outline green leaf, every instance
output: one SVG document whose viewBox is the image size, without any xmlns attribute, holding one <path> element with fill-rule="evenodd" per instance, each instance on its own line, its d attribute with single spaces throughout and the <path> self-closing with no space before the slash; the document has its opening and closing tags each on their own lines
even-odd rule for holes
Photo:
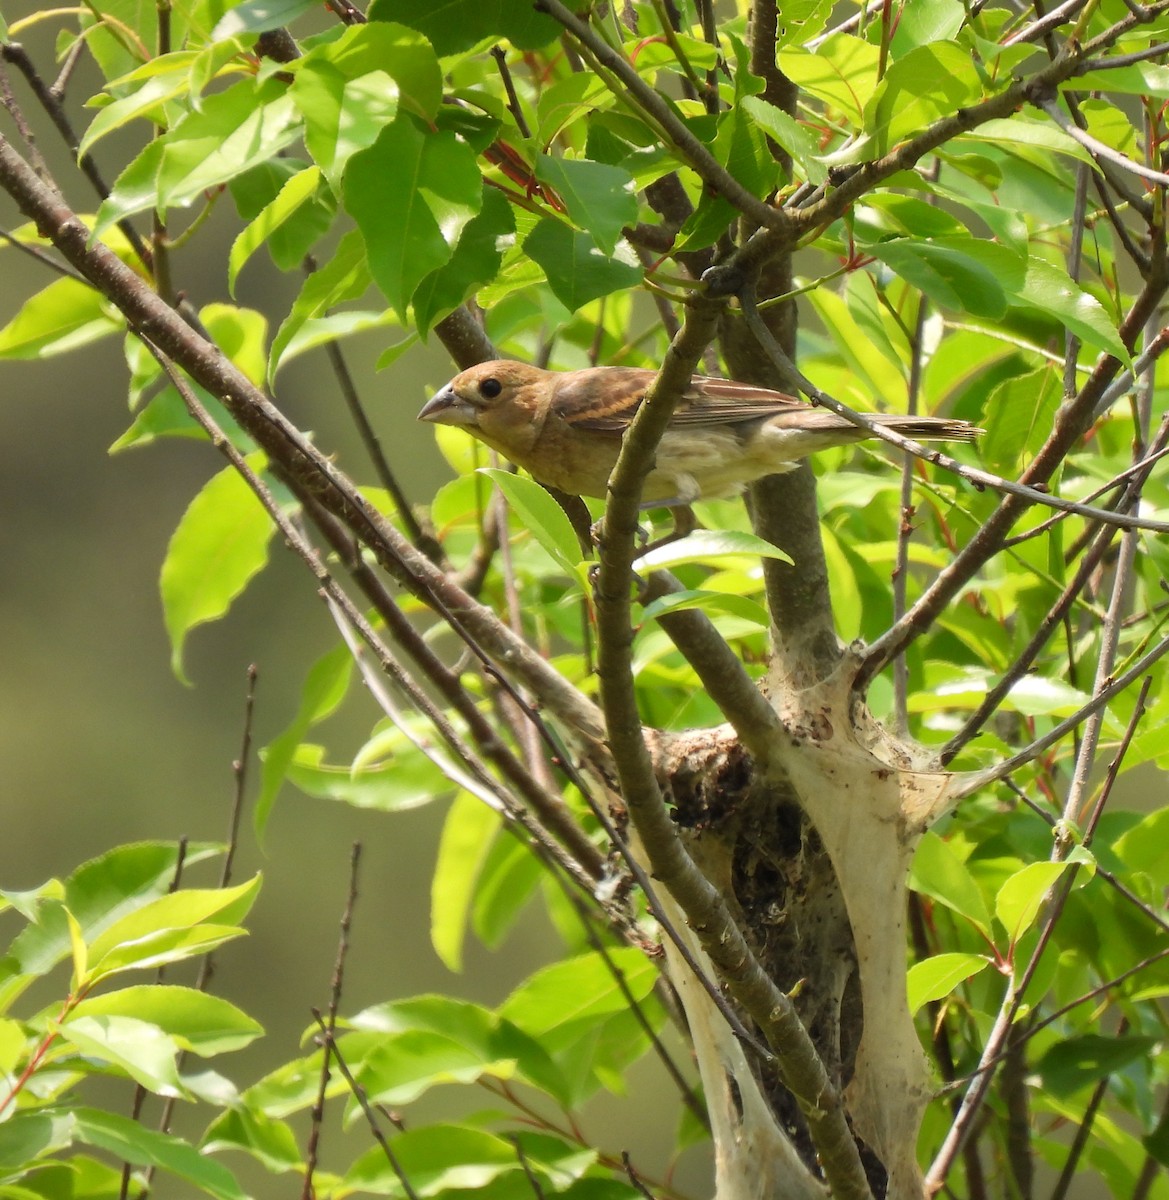
<svg viewBox="0 0 1169 1200">
<path fill-rule="evenodd" d="M 7 1172 L 27 1170 L 30 1165 L 67 1147 L 72 1143 L 76 1126 L 74 1113 L 70 1111 L 41 1112 L 17 1111 L 0 1126 L 0 1168 Z"/>
<path fill-rule="evenodd" d="M 605 256 L 587 233 L 573 231 L 560 221 L 547 217 L 541 219 L 523 243 L 523 249 L 544 271 L 553 294 L 572 312 L 605 295 L 636 286 L 642 280 L 643 270 L 631 254 L 626 258 Z M 629 248 L 622 242 L 623 253 Z"/>
<path fill-rule="evenodd" d="M 535 1038 L 561 1026 L 595 1022 L 628 1010 L 628 1001 L 615 979 L 612 968 L 600 954 L 589 953 L 551 965 L 537 972 L 516 988 L 500 1007 L 499 1013 Z M 629 991 L 637 1001 L 644 999 L 652 989 L 658 976 L 657 968 L 639 951 L 631 948 L 621 948 L 608 951 L 608 958 L 615 968 L 621 971 Z"/>
<path fill-rule="evenodd" d="M 484 184 L 481 210 L 464 228 L 449 261 L 424 278 L 415 292 L 413 300 L 415 324 L 419 335 L 425 336 L 436 320 L 450 313 L 482 286 L 496 279 L 503 256 L 504 245 L 515 233 L 515 222 L 511 207 L 499 191 Z"/>
<path fill-rule="evenodd" d="M 843 33 L 834 33 L 825 38 L 815 52 L 789 47 L 779 51 L 778 67 L 793 83 L 838 111 L 850 126 L 861 126 L 863 119 L 863 112 L 877 85 L 880 53 L 877 47 L 858 37 Z"/>
<path fill-rule="evenodd" d="M 1149 1155 L 1157 1162 L 1164 1166 L 1169 1166 L 1169 1113 L 1162 1110 L 1160 1117 L 1154 1129 L 1142 1138 L 1142 1144 Z"/>
<path fill-rule="evenodd" d="M 1146 815 L 1134 826 L 1119 838 L 1115 846 L 1116 853 L 1130 870 L 1148 874 L 1159 888 L 1169 886 L 1169 856 L 1165 852 L 1165 846 L 1169 844 L 1169 807 L 1163 807 Z M 1163 735 L 1169 731 L 1164 725 L 1156 733 Z"/>
<path fill-rule="evenodd" d="M 152 208 L 162 212 L 171 207 L 182 206 L 276 155 L 299 136 L 298 114 L 284 84 L 273 78 L 258 86 L 251 80 L 241 81 L 223 92 L 206 97 L 200 110 L 194 110 L 170 132 L 150 142 L 120 175 L 109 197 L 101 204 L 94 232 L 95 237 L 123 218 Z"/>
<path fill-rule="evenodd" d="M 0 972 L 0 1012 L 4 1010 L 33 980 L 49 971 L 70 954 L 71 936 L 67 917 L 70 913 L 90 940 L 123 916 L 168 891 L 173 883 L 179 848 L 173 843 L 148 842 L 119 847 L 79 866 L 62 886 L 56 880 L 37 891 L 34 899 L 27 903 L 12 893 L 4 893 L 32 922 L 15 938 L 7 950 L 6 970 Z M 187 864 L 201 861 L 209 855 L 206 847 L 188 846 Z"/>
<path fill-rule="evenodd" d="M 149 116 L 155 109 L 161 109 L 165 102 L 180 96 L 189 89 L 191 68 L 198 55 L 192 51 L 180 51 L 159 58 L 118 81 L 122 89 L 132 85 L 131 89 L 101 109 L 82 137 L 76 152 L 78 160 L 87 155 L 100 138 L 136 118 Z"/>
<path fill-rule="evenodd" d="M 122 1069 L 138 1084 L 155 1094 L 176 1098 L 185 1094 L 179 1079 L 176 1062 L 179 1047 L 175 1041 L 155 1025 L 127 1015 L 72 1017 L 60 1027 L 60 1034 L 84 1055 L 102 1060 Z"/>
<path fill-rule="evenodd" d="M 353 80 L 348 78 L 330 62 L 326 61 L 298 72 L 291 93 L 305 121 L 305 143 L 314 161 L 334 186 L 338 186 L 345 166 L 354 154 L 374 144 L 383 129 L 396 118 L 398 111 L 398 94 L 396 86 L 386 73 L 374 70 Z"/>
<path fill-rule="evenodd" d="M 498 948 L 512 928 L 517 917 L 546 876 L 546 868 L 525 842 L 512 836 L 497 838 L 491 847 L 480 874 L 473 902 L 472 927 L 479 940 L 490 949 Z"/>
<path fill-rule="evenodd" d="M 401 22 L 425 34 L 438 54 L 445 56 L 460 53 L 491 37 L 504 37 L 517 49 L 526 50 L 540 49 L 556 39 L 563 30 L 559 22 L 539 11 L 527 0 L 374 0 L 368 11 L 370 21 L 392 20 Z"/>
<path fill-rule="evenodd" d="M 919 893 L 930 897 L 955 911 L 973 923 L 980 931 L 989 936 L 991 925 L 991 918 L 980 889 L 969 869 L 945 840 L 930 830 L 924 835 L 915 854 L 910 879 L 910 887 Z"/>
<path fill-rule="evenodd" d="M 179 1138 L 147 1129 L 137 1121 L 105 1112 L 79 1107 L 74 1112 L 77 1139 L 106 1151 L 119 1159 L 141 1166 L 152 1166 L 169 1172 L 219 1200 L 247 1200 L 231 1172 L 220 1163 L 208 1158 L 191 1145 Z"/>
<path fill-rule="evenodd" d="M 349 230 L 341 239 L 331 256 L 305 280 L 288 316 L 281 325 L 274 339 L 269 356 L 268 377 L 270 382 L 287 357 L 291 346 L 307 323 L 319 317 L 337 304 L 353 299 L 366 291 L 371 281 L 364 243 L 359 230 Z"/>
<path fill-rule="evenodd" d="M 417 286 L 427 275 L 448 261 L 463 229 L 482 206 L 482 183 L 473 151 L 449 132 L 423 133 L 408 116 L 402 114 L 382 131 L 375 144 L 353 156 L 345 173 L 344 202 L 361 231 L 369 256 L 369 270 L 393 309 L 405 320 L 406 308 Z"/>
<path fill-rule="evenodd" d="M 1115 323 L 1100 303 L 1091 295 L 1079 287 L 1067 274 L 1065 270 L 1043 259 L 1032 256 L 1028 259 L 1025 283 L 1015 294 L 1020 302 L 1046 312 L 1087 344 L 1113 355 L 1127 365 L 1130 361 L 1130 356 L 1117 331 Z"/>
<path fill-rule="evenodd" d="M 250 580 L 265 566 L 274 526 L 254 494 L 234 468 L 227 467 L 211 479 L 190 504 L 170 540 L 159 580 L 166 623 L 172 646 L 172 668 L 179 679 L 188 683 L 182 665 L 182 653 L 187 634 L 198 625 L 222 617 Z"/>
<path fill-rule="evenodd" d="M 1024 465 L 1022 457 L 1025 451 L 1035 452 L 1051 431 L 1056 409 L 1062 399 L 1062 382 L 1056 369 L 1049 365 L 1031 373 L 1006 379 L 992 390 L 986 404 L 986 433 L 979 443 L 983 460 L 991 470 L 1015 473 Z"/>
<path fill-rule="evenodd" d="M 1094 165 L 1092 157 L 1087 150 L 1071 137 L 1049 121 L 1032 119 L 1019 115 L 1010 118 L 994 119 L 984 122 L 969 134 L 959 135 L 954 144 L 957 148 L 967 141 L 983 141 L 1006 146 L 1015 145 L 1062 154 L 1089 165 Z"/>
<path fill-rule="evenodd" d="M 258 893 L 261 880 L 259 875 L 236 887 L 213 889 L 185 889 L 158 897 L 116 921 L 90 944 L 91 972 L 100 977 L 129 966 L 140 966 L 154 959 L 153 944 L 158 935 L 195 932 L 198 926 L 210 924 L 212 918 L 216 918 L 215 929 L 220 930 L 241 920 L 249 910 Z"/>
<path fill-rule="evenodd" d="M 982 85 L 970 52 L 952 42 L 935 42 L 918 46 L 890 65 L 865 109 L 865 130 L 874 139 L 869 153 L 882 154 L 898 142 L 921 131 L 931 123 L 981 99 Z"/>
<path fill-rule="evenodd" d="M 500 817 L 482 801 L 465 793 L 460 793 L 450 806 L 443 827 L 431 889 L 431 942 L 438 957 L 450 971 L 462 972 L 462 951 L 469 914 L 479 875 L 499 829 Z"/>
<path fill-rule="evenodd" d="M 472 1084 L 484 1076 L 510 1081 L 516 1074 L 516 1060 L 505 1056 L 495 1059 L 487 1058 L 453 1038 L 436 1031 L 410 1030 L 388 1036 L 365 1057 L 356 1076 L 372 1103 L 396 1106 L 410 1103 L 435 1086 L 454 1083 Z"/>
<path fill-rule="evenodd" d="M 870 245 L 868 251 L 944 309 L 969 312 L 975 315 L 996 319 L 1006 315 L 1008 294 L 1023 284 L 1024 264 L 1017 254 L 995 243 L 970 237 L 900 238 Z"/>
<path fill-rule="evenodd" d="M 265 368 L 265 347 L 267 335 L 267 318 L 255 310 L 222 303 L 204 305 L 199 315 L 215 344 L 233 364 L 241 370 L 253 384 L 259 387 L 263 384 Z"/>
<path fill-rule="evenodd" d="M 995 915 L 1006 931 L 1012 944 L 1032 926 L 1051 889 L 1060 877 L 1072 864 L 1066 861 L 1031 863 L 1010 876 L 996 894 Z"/>
<path fill-rule="evenodd" d="M 262 233 L 262 243 L 274 264 L 283 272 L 303 268 L 306 256 L 331 226 L 336 214 L 337 201 L 330 187 L 318 186 L 307 196 L 300 191 L 308 179 L 291 186 L 287 196 L 280 197 L 281 190 L 295 177 L 314 168 L 302 159 L 286 156 L 255 167 L 229 182 L 229 189 L 242 218 L 255 221 L 271 205 L 273 210 L 263 216 L 263 225 L 250 235 L 244 234 L 245 241 Z M 243 248 L 234 251 L 239 260 L 235 269 L 242 267 Z"/>
<path fill-rule="evenodd" d="M 660 597 L 645 607 L 642 617 L 644 623 L 670 613 L 696 607 L 708 612 L 726 612 L 767 629 L 770 623 L 766 609 L 756 601 L 746 596 L 702 590 L 687 590 Z"/>
<path fill-rule="evenodd" d="M 228 1001 L 192 988 L 175 985 L 139 985 L 84 999 L 71 1011 L 70 1024 L 83 1017 L 129 1017 L 148 1023 L 164 1032 L 183 1049 L 205 1057 L 240 1049 L 264 1033 L 261 1026 Z"/>
<path fill-rule="evenodd" d="M 224 14 L 211 31 L 211 40 L 220 41 L 246 34 L 256 34 L 276 29 L 290 24 L 298 18 L 316 7 L 315 0 L 244 0 Z"/>
<path fill-rule="evenodd" d="M 719 162 L 727 168 L 728 172 L 754 195 L 761 198 L 774 190 L 780 179 L 780 167 L 768 146 L 764 135 L 755 121 L 737 106 L 720 115 L 716 137 L 711 148 Z"/>
<path fill-rule="evenodd" d="M 1061 1097 L 1116 1073 L 1135 1061 L 1147 1060 L 1158 1039 L 1151 1037 L 1113 1034 L 1108 1036 L 1090 1033 L 1066 1039 L 1055 1044 L 1045 1052 L 1035 1068 L 1044 1088 Z"/>
<path fill-rule="evenodd" d="M 251 256 L 270 239 L 272 235 L 304 205 L 314 197 L 320 180 L 320 170 L 315 167 L 308 167 L 289 178 L 280 192 L 236 238 L 229 253 L 228 272 L 228 290 L 234 297 L 236 280 L 241 269 Z"/>
<path fill-rule="evenodd" d="M 378 21 L 350 27 L 334 40 L 314 47 L 299 63 L 290 93 L 306 123 L 306 146 L 333 185 L 339 184 L 344 166 L 353 154 L 374 144 L 382 130 L 394 120 L 400 106 L 433 126 L 442 101 L 442 74 L 432 48 L 419 33 L 400 24 Z"/>
<path fill-rule="evenodd" d="M 215 1154 L 226 1148 L 240 1150 L 249 1154 L 272 1172 L 298 1170 L 303 1162 L 303 1157 L 292 1130 L 285 1122 L 272 1119 L 250 1106 L 242 1104 L 223 1113 L 210 1124 L 200 1145 L 206 1154 Z"/>
<path fill-rule="evenodd" d="M 500 468 L 482 467 L 478 472 L 491 478 L 501 491 L 524 525 L 553 559 L 573 578 L 577 578 L 581 555 L 579 544 L 571 523 L 561 507 L 545 488 L 531 480 Z"/>
<path fill-rule="evenodd" d="M 577 227 L 589 233 L 604 254 L 612 255 L 625 227 L 636 223 L 638 208 L 633 177 L 622 168 L 585 160 L 569 159 L 557 156 L 538 155 L 535 164 L 536 179 L 552 187 L 564 202 L 569 216 Z"/>
<path fill-rule="evenodd" d="M 450 1190 L 468 1191 L 482 1189 L 503 1174 L 523 1171 L 514 1144 L 500 1137 L 471 1127 L 448 1124 L 436 1124 L 406 1131 L 393 1139 L 394 1156 L 401 1174 L 410 1180 L 411 1189 L 418 1197 L 431 1197 Z M 398 1173 L 389 1163 L 383 1150 L 376 1146 L 357 1160 L 343 1178 L 345 1189 L 368 1190 L 380 1195 L 405 1196 Z"/>
<path fill-rule="evenodd" d="M 909 968 L 907 985 L 909 1010 L 915 1014 L 923 1005 L 946 997 L 961 983 L 983 970 L 990 964 L 986 956 L 952 952 L 935 955 L 915 964 Z"/>
<path fill-rule="evenodd" d="M 813 132 L 781 109 L 757 96 L 745 96 L 740 103 L 741 109 L 754 120 L 767 135 L 788 153 L 804 178 L 815 185 L 821 185 L 827 177 L 827 167 L 820 159 L 820 144 Z"/>
<path fill-rule="evenodd" d="M 257 838 L 262 840 L 267 821 L 281 785 L 293 760 L 296 750 L 312 727 L 335 711 L 347 692 L 354 668 L 353 658 L 347 646 L 341 645 L 322 656 L 311 668 L 304 684 L 297 713 L 289 726 L 260 753 L 262 763 L 260 792 L 256 801 L 254 824 Z"/>
<path fill-rule="evenodd" d="M 708 559 L 748 555 L 754 557 L 775 559 L 791 563 L 791 559 L 784 551 L 753 534 L 741 531 L 703 529 L 650 550 L 635 561 L 634 570 L 641 571 L 676 566 L 683 563 L 704 561 Z"/>
<path fill-rule="evenodd" d="M 471 1050 L 484 1062 L 511 1060 L 517 1064 L 521 1077 L 527 1082 L 545 1091 L 563 1105 L 568 1103 L 564 1082 L 548 1054 L 538 1042 L 507 1021 L 479 1005 L 441 995 L 430 995 L 376 1005 L 356 1015 L 350 1023 L 357 1030 L 392 1034 L 410 1030 L 425 1030 L 440 1034 Z"/>
<path fill-rule="evenodd" d="M 296 748 L 287 770 L 287 779 L 307 795 L 317 798 L 341 801 L 356 807 L 388 812 L 418 807 L 449 794 L 453 786 L 430 759 L 408 744 L 402 753 L 391 756 L 388 761 L 366 765 L 355 762 L 352 766 L 325 763 L 324 747 L 303 743 Z"/>
<path fill-rule="evenodd" d="M 281 368 L 303 354 L 322 346 L 370 330 L 400 326 L 397 318 L 388 308 L 378 311 L 346 311 L 319 318 L 310 318 L 302 324 L 283 350 L 280 360 Z M 375 369 L 379 370 L 397 360 L 400 355 L 418 342 L 417 334 L 413 333 L 387 348 L 376 362 Z"/>
<path fill-rule="evenodd" d="M 894 55 L 899 59 L 917 47 L 930 43 L 947 40 L 956 36 L 967 18 L 965 6 L 960 0 L 915 0 L 914 4 L 905 6 L 900 12 L 893 35 L 892 48 Z"/>
<path fill-rule="evenodd" d="M 0 332 L 0 359 L 21 360 L 47 358 L 89 345 L 123 328 L 123 322 L 90 284 L 70 278 L 58 279 L 26 300 L 17 313 Z"/>
</svg>

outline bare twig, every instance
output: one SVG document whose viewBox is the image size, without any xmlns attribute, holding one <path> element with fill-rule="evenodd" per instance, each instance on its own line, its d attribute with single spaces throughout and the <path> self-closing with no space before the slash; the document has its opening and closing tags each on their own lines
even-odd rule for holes
<svg viewBox="0 0 1169 1200">
<path fill-rule="evenodd" d="M 319 1010 L 314 1008 L 312 1014 L 320 1030 L 320 1041 L 327 1055 L 331 1054 L 360 1108 L 375 1139 L 381 1148 L 391 1168 L 398 1180 L 408 1200 L 420 1200 L 419 1196 L 406 1175 L 389 1141 L 382 1130 L 364 1089 L 354 1077 L 332 1033 Z"/>
<path fill-rule="evenodd" d="M 111 192 L 90 153 L 77 157 L 79 142 L 59 94 L 46 84 L 22 46 L 17 43 L 0 44 L 0 56 L 17 67 L 24 76 L 34 94 L 57 129 L 80 169 L 86 177 L 101 200 L 106 200 Z M 117 221 L 117 226 L 126 238 L 141 262 L 150 270 L 152 262 L 150 251 L 131 221 L 125 219 Z"/>
<path fill-rule="evenodd" d="M 1103 711 L 1115 696 L 1119 695 L 1150 669 L 1169 649 L 1169 636 L 1160 641 L 1125 672 L 1093 697 L 1089 703 L 1057 725 L 1048 733 L 1008 759 L 985 770 L 970 773 L 959 780 L 954 793 L 955 800 L 965 797 L 992 783 L 1004 778 L 1036 758 L 1093 715 Z"/>
<path fill-rule="evenodd" d="M 813 402 L 843 417 L 873 436 L 932 464 L 950 471 L 974 485 L 979 491 L 988 487 L 1019 499 L 1128 529 L 1140 529 L 1169 533 L 1169 522 L 1156 521 L 1069 501 L 1021 482 L 1013 481 L 962 463 L 941 451 L 927 447 L 888 428 L 867 415 L 852 409 L 821 390 L 799 371 L 779 346 L 764 325 L 752 298 L 746 292 L 740 298 L 745 318 L 762 345 L 790 384 Z"/>
<path fill-rule="evenodd" d="M 345 963 L 349 947 L 349 937 L 357 895 L 358 870 L 361 852 L 361 842 L 354 842 L 351 849 L 348 893 L 340 924 L 339 940 L 330 989 L 330 998 L 325 1025 L 327 1036 L 322 1048 L 322 1062 L 316 1099 L 311 1111 L 311 1125 L 305 1156 L 305 1167 L 301 1196 L 302 1200 L 312 1200 L 315 1195 L 313 1179 L 318 1161 L 320 1138 L 323 1125 L 324 1108 L 330 1075 L 329 1064 L 334 1051 L 334 1037 L 343 984 Z M 320 1016 L 314 1009 L 314 1016 Z"/>
<path fill-rule="evenodd" d="M 491 48 L 491 55 L 495 61 L 508 98 L 507 106 L 521 135 L 526 139 L 531 137 L 531 132 L 524 115 L 510 70 L 507 63 L 507 55 L 503 47 L 497 45 Z"/>
<path fill-rule="evenodd" d="M 1044 101 L 1039 105 L 1063 131 L 1084 147 L 1096 158 L 1103 160 L 1143 179 L 1164 185 L 1169 183 L 1169 176 L 1128 158 L 1081 129 L 1064 114 L 1054 102 Z"/>
<path fill-rule="evenodd" d="M 914 459 L 912 455 L 904 454 L 901 475 L 897 551 L 893 579 L 893 622 L 903 619 L 907 605 L 909 565 L 909 546 L 913 530 L 914 507 L 913 502 Z M 924 354 L 923 336 L 929 305 L 924 295 L 919 299 L 916 320 L 910 340 L 910 371 L 908 391 L 907 412 L 911 417 L 918 413 Z M 893 728 L 903 736 L 908 732 L 908 704 L 909 670 L 905 655 L 901 653 L 893 662 L 894 699 L 893 712 Z"/>
</svg>

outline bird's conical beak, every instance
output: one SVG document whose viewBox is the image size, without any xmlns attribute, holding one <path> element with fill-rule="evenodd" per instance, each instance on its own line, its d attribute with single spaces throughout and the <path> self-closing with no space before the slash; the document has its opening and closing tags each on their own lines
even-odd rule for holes
<svg viewBox="0 0 1169 1200">
<path fill-rule="evenodd" d="M 435 394 L 426 404 L 418 414 L 418 420 L 457 426 L 477 426 L 477 414 L 475 408 L 459 398 L 448 384 Z"/>
</svg>

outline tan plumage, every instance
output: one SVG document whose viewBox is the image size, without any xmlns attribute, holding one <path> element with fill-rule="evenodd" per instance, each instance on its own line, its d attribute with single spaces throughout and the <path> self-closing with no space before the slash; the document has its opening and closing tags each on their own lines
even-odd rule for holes
<svg viewBox="0 0 1169 1200">
<path fill-rule="evenodd" d="M 418 419 L 462 427 L 540 481 L 570 494 L 603 498 L 624 434 L 656 373 L 648 369 L 605 367 L 555 373 L 511 360 L 485 362 L 457 375 L 424 406 Z M 721 379 L 695 376 L 684 394 L 657 449 L 655 466 L 645 481 L 643 499 L 647 504 L 682 505 L 703 498 L 735 494 L 755 479 L 789 470 L 810 453 L 872 436 L 836 414 L 775 391 Z M 874 420 L 913 439 L 971 441 L 981 432 L 966 421 L 877 413 Z"/>
</svg>

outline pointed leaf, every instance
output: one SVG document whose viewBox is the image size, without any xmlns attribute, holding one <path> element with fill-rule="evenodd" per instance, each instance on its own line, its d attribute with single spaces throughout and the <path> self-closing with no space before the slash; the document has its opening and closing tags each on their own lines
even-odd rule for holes
<svg viewBox="0 0 1169 1200">
<path fill-rule="evenodd" d="M 172 668 L 179 679 L 187 683 L 182 664 L 182 654 L 187 634 L 197 625 L 223 617 L 254 575 L 265 566 L 274 525 L 249 487 L 234 469 L 228 466 L 209 481 L 191 503 L 171 538 L 161 573 L 160 586 L 166 622 L 172 645 Z"/>
<path fill-rule="evenodd" d="M 431 890 L 431 941 L 437 955 L 451 971 L 462 971 L 462 951 L 469 914 L 479 874 L 499 830 L 500 816 L 481 801 L 462 792 L 453 802 L 445 819 Z"/>
<path fill-rule="evenodd" d="M 571 523 L 561 507 L 545 488 L 531 480 L 500 468 L 479 468 L 480 473 L 490 477 L 500 489 L 525 526 L 554 560 L 575 579 L 580 561 L 580 547 Z"/>
<path fill-rule="evenodd" d="M 369 254 L 369 269 L 393 309 L 402 317 L 416 288 L 427 275 L 448 261 L 463 229 L 482 206 L 482 182 L 473 151 L 448 131 L 424 133 L 409 116 L 401 114 L 382 131 L 374 145 L 352 156 L 345 174 L 344 202 L 361 231 Z"/>
<path fill-rule="evenodd" d="M 676 566 L 683 563 L 703 561 L 707 559 L 745 555 L 791 562 L 791 558 L 782 550 L 757 536 L 743 531 L 723 530 L 697 530 L 685 537 L 654 548 L 635 561 L 633 569 L 640 571 Z"/>
<path fill-rule="evenodd" d="M 523 249 L 544 271 L 553 294 L 573 313 L 590 301 L 620 290 L 630 288 L 641 282 L 643 270 L 633 257 L 609 257 L 602 252 L 589 234 L 573 231 L 562 222 L 551 218 L 543 218 L 524 241 Z M 620 250 L 623 255 L 629 249 L 623 242 Z"/>
<path fill-rule="evenodd" d="M 914 964 L 909 970 L 907 986 L 910 1013 L 916 1013 L 924 1004 L 947 997 L 958 985 L 986 968 L 990 961 L 984 956 L 965 953 L 941 953 Z"/>
<path fill-rule="evenodd" d="M 110 310 L 98 292 L 86 282 L 62 277 L 27 299 L 18 312 L 0 332 L 0 359 L 24 360 L 50 357 L 86 346 L 123 328 L 123 320 Z"/>
</svg>

